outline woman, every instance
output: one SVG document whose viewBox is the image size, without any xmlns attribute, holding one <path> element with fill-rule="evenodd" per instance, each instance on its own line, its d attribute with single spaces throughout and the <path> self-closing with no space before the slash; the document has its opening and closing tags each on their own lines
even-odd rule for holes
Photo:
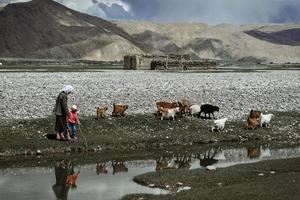
<svg viewBox="0 0 300 200">
<path fill-rule="evenodd" d="M 64 140 L 68 136 L 67 132 L 68 130 L 67 123 L 67 119 L 69 115 L 69 112 L 67 103 L 68 99 L 68 95 L 72 93 L 74 90 L 74 88 L 70 85 L 65 85 L 61 93 L 58 95 L 54 109 L 54 112 L 56 116 L 56 120 L 55 127 L 56 136 L 57 140 L 63 139 Z"/>
</svg>

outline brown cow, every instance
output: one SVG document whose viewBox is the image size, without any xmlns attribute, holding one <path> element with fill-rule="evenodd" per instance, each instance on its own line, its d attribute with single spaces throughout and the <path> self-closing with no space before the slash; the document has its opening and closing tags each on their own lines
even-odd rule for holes
<svg viewBox="0 0 300 200">
<path fill-rule="evenodd" d="M 120 104 L 113 104 L 113 109 L 112 116 L 117 116 L 115 117 L 120 116 L 125 116 L 125 112 L 128 108 L 128 105 Z"/>
<path fill-rule="evenodd" d="M 181 99 L 183 100 L 178 101 L 178 105 L 180 109 L 180 114 L 183 115 L 187 115 L 189 113 L 189 109 L 192 105 L 192 104 L 189 100 L 185 99 Z"/>
<path fill-rule="evenodd" d="M 106 168 L 106 163 L 97 163 L 96 167 L 96 171 L 97 175 L 102 174 L 107 174 L 108 172 Z"/>
<path fill-rule="evenodd" d="M 124 165 L 123 161 L 116 161 L 118 162 L 112 161 L 113 172 L 113 176 L 115 173 L 124 172 L 128 172 L 128 168 Z"/>
<path fill-rule="evenodd" d="M 260 125 L 261 117 L 261 112 L 259 111 L 252 110 L 251 109 L 250 114 L 247 120 L 247 127 L 248 129 L 252 129 L 252 130 L 256 128 Z"/>
<path fill-rule="evenodd" d="M 104 118 L 106 118 L 108 109 L 108 107 L 106 106 L 102 107 L 97 107 L 96 113 L 97 117 L 97 119 Z"/>
</svg>

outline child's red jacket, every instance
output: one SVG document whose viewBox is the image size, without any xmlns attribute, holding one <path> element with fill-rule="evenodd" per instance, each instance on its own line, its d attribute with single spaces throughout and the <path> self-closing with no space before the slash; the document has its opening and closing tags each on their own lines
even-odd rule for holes
<svg viewBox="0 0 300 200">
<path fill-rule="evenodd" d="M 68 112 L 70 113 L 70 116 L 68 118 L 68 122 L 71 123 L 75 124 L 75 123 L 79 124 L 80 123 L 79 118 L 76 111 L 75 112 L 73 111 Z"/>
</svg>

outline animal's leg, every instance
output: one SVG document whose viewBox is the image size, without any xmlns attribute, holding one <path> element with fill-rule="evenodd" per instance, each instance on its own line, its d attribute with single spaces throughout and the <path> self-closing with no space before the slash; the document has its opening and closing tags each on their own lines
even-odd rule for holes
<svg viewBox="0 0 300 200">
<path fill-rule="evenodd" d="M 161 116 L 161 122 L 163 120 L 163 116 Z"/>
</svg>

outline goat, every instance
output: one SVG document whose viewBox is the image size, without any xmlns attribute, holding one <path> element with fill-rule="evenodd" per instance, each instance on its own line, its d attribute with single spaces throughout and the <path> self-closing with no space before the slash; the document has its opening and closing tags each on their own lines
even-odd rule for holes
<svg viewBox="0 0 300 200">
<path fill-rule="evenodd" d="M 179 112 L 179 107 L 173 108 L 164 108 L 160 107 L 159 110 L 159 112 L 161 116 L 161 120 L 163 120 L 165 118 L 172 118 L 173 122 L 174 121 L 176 113 L 177 112 Z"/>
<path fill-rule="evenodd" d="M 107 114 L 108 107 L 106 106 L 102 107 L 97 107 L 96 112 L 97 119 L 104 118 L 108 115 Z"/>
<path fill-rule="evenodd" d="M 178 105 L 180 109 L 180 114 L 182 115 L 186 115 L 189 111 L 189 109 L 192 105 L 190 101 L 186 99 L 181 99 L 183 100 L 178 101 Z"/>
<path fill-rule="evenodd" d="M 252 129 L 252 130 L 258 127 L 261 121 L 261 112 L 259 111 L 252 110 L 251 109 L 250 114 L 247 120 L 247 127 L 248 129 Z"/>
<path fill-rule="evenodd" d="M 206 119 L 206 115 L 207 113 L 209 114 L 209 118 L 210 118 L 210 114 L 214 115 L 213 116 L 213 118 L 215 118 L 214 113 L 215 111 L 219 111 L 219 107 L 208 104 L 203 104 L 205 105 L 201 105 L 201 111 L 199 113 L 199 117 L 202 115 L 200 114 L 204 112 L 205 116 Z"/>
<path fill-rule="evenodd" d="M 163 108 L 173 108 L 178 107 L 178 103 L 177 102 L 163 101 L 158 101 L 157 103 L 156 101 L 157 114 L 160 115 L 160 109 Z"/>
<path fill-rule="evenodd" d="M 224 129 L 225 125 L 225 122 L 229 119 L 227 118 L 221 118 L 223 119 L 213 120 L 213 125 L 211 129 L 212 133 L 215 129 L 216 130 L 219 132 Z"/>
<path fill-rule="evenodd" d="M 201 110 L 200 105 L 192 105 L 191 107 L 190 105 L 189 111 L 192 117 L 196 114 L 198 114 L 198 116 Z"/>
<path fill-rule="evenodd" d="M 270 126 L 270 122 L 272 117 L 274 117 L 274 114 L 262 114 L 261 112 L 260 127 L 263 127 L 264 123 L 266 127 Z"/>
<path fill-rule="evenodd" d="M 128 108 L 128 105 L 120 104 L 113 104 L 113 109 L 112 116 L 125 116 L 125 112 Z"/>
</svg>

